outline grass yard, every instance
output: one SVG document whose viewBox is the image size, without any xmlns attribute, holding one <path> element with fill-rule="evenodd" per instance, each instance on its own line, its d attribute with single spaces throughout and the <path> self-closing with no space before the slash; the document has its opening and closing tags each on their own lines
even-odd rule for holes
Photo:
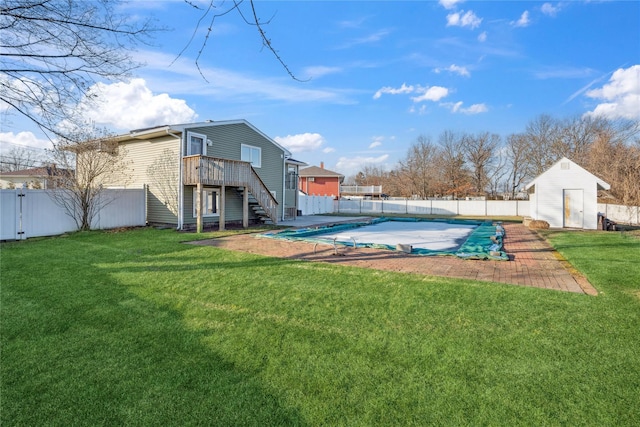
<svg viewBox="0 0 640 427">
<path fill-rule="evenodd" d="M 169 230 L 142 229 L 116 233 L 94 232 L 1 245 L 1 266 L 1 355 L 0 425 L 5 426 L 133 425 L 306 426 L 329 425 L 538 425 L 633 426 L 640 420 L 640 239 L 627 234 L 595 232 L 545 232 L 547 239 L 602 292 L 598 297 L 515 286 L 353 268 L 272 258 L 180 243 L 198 237 Z M 221 235 L 214 232 L 201 236 L 209 238 Z"/>
</svg>

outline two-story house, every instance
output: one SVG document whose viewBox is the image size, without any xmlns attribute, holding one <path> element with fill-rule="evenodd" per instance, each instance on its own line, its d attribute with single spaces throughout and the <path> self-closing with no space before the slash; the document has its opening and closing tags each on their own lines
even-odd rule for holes
<svg viewBox="0 0 640 427">
<path fill-rule="evenodd" d="M 276 223 L 284 219 L 294 218 L 297 213 L 297 187 L 298 167 L 306 164 L 291 158 L 291 153 L 245 120 L 231 120 L 160 126 L 136 130 L 116 137 L 118 148 L 122 150 L 129 165 L 130 176 L 123 177 L 121 182 L 112 182 L 114 186 L 139 187 L 143 184 L 148 189 L 147 200 L 147 219 L 149 224 L 169 224 L 179 229 L 201 229 L 216 224 L 223 230 L 230 221 L 246 227 L 251 223 L 264 222 Z"/>
<path fill-rule="evenodd" d="M 301 191 L 308 195 L 325 196 L 332 196 L 336 198 L 340 198 L 340 186 L 344 179 L 344 175 L 324 168 L 324 163 L 320 162 L 320 167 L 312 166 L 300 169 L 299 174 L 299 187 Z"/>
</svg>

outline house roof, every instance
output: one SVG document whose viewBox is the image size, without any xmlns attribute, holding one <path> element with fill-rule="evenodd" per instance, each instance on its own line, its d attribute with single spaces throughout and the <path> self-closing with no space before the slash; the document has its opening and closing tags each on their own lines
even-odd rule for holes
<svg viewBox="0 0 640 427">
<path fill-rule="evenodd" d="M 0 172 L 0 175 L 4 177 L 40 177 L 61 176 L 70 172 L 70 171 L 66 169 L 58 168 L 55 166 L 48 166 L 42 167 L 32 168 L 8 172 Z"/>
<path fill-rule="evenodd" d="M 314 166 L 310 166 L 299 171 L 299 177 L 333 177 L 344 178 L 344 175 L 320 167 Z"/>
<path fill-rule="evenodd" d="M 297 160 L 292 158 L 289 158 L 285 160 L 288 164 L 292 164 L 300 166 L 307 166 L 308 164 L 302 161 Z"/>
<path fill-rule="evenodd" d="M 597 186 L 599 190 L 610 190 L 610 184 L 609 184 L 590 172 L 580 166 L 576 163 L 565 157 L 563 157 L 548 169 L 544 172 L 539 175 L 526 185 L 524 189 L 528 190 L 534 186 L 542 178 L 551 170 L 561 167 L 561 163 L 570 162 L 572 170 L 577 170 L 587 174 L 593 177 L 593 179 L 597 182 Z"/>
<path fill-rule="evenodd" d="M 157 137 L 165 135 L 181 134 L 186 130 L 194 128 L 222 126 L 237 124 L 244 124 L 282 150 L 288 158 L 292 154 L 285 148 L 272 139 L 246 120 L 244 119 L 232 120 L 217 121 L 209 120 L 201 122 L 167 125 L 131 130 L 128 134 L 124 134 L 116 137 L 118 141 L 124 141 L 134 139 L 145 139 Z"/>
</svg>

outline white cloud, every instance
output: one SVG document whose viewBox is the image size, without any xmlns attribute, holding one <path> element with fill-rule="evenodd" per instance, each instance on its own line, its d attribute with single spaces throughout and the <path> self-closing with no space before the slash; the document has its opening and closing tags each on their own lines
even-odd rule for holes
<svg viewBox="0 0 640 427">
<path fill-rule="evenodd" d="M 640 65 L 634 65 L 626 69 L 619 69 L 613 73 L 608 83 L 598 89 L 594 89 L 586 92 L 586 96 L 595 99 L 606 101 L 597 105 L 594 110 L 586 113 L 587 115 L 600 116 L 613 119 L 618 118 L 622 118 L 636 120 L 640 120 Z"/>
<path fill-rule="evenodd" d="M 341 72 L 342 68 L 338 67 L 318 66 L 311 66 L 305 68 L 304 74 L 312 78 L 319 78 L 331 74 L 335 74 Z"/>
<path fill-rule="evenodd" d="M 449 66 L 449 67 L 441 69 L 442 68 L 437 68 L 434 70 L 436 73 L 440 73 L 442 71 L 448 71 L 462 76 L 469 77 L 470 73 L 466 67 L 462 66 L 458 66 L 454 64 L 453 64 Z"/>
<path fill-rule="evenodd" d="M 452 9 L 456 7 L 457 5 L 458 4 L 464 2 L 464 0 L 439 0 L 439 4 L 442 6 L 446 9 Z"/>
<path fill-rule="evenodd" d="M 445 97 L 449 94 L 449 90 L 446 88 L 438 86 L 434 86 L 424 89 L 424 92 L 419 96 L 410 98 L 416 103 L 424 101 L 438 101 Z"/>
<path fill-rule="evenodd" d="M 411 93 L 415 90 L 413 85 L 408 86 L 404 82 L 400 88 L 384 87 L 380 89 L 374 94 L 373 99 L 378 99 L 384 94 L 393 94 L 391 95 L 402 94 Z"/>
<path fill-rule="evenodd" d="M 285 137 L 275 137 L 274 140 L 279 144 L 283 146 L 293 153 L 296 153 L 312 151 L 319 149 L 323 145 L 325 141 L 323 136 L 317 133 L 302 133 L 304 134 L 288 135 Z"/>
<path fill-rule="evenodd" d="M 340 157 L 336 165 L 336 169 L 340 171 L 346 175 L 354 174 L 362 170 L 365 166 L 372 165 L 380 165 L 385 163 L 389 158 L 389 154 L 385 154 L 377 157 L 372 157 L 358 156 L 350 158 L 346 157 Z"/>
<path fill-rule="evenodd" d="M 447 26 L 452 26 L 469 27 L 473 29 L 477 28 L 481 23 L 482 19 L 475 15 L 475 13 L 471 11 L 464 12 L 463 10 L 459 12 L 455 12 L 447 15 Z"/>
<path fill-rule="evenodd" d="M 36 135 L 29 131 L 22 131 L 15 134 L 12 132 L 0 132 L 0 144 L 3 150 L 9 150 L 5 144 L 13 146 L 22 146 L 30 148 L 43 149 L 52 149 L 52 143 L 47 139 L 39 139 Z"/>
<path fill-rule="evenodd" d="M 337 47 L 339 49 L 344 49 L 351 48 L 356 46 L 365 44 L 376 43 L 382 40 L 392 33 L 392 30 L 388 29 L 382 29 L 370 34 L 363 37 L 348 41 L 345 43 Z"/>
<path fill-rule="evenodd" d="M 524 11 L 518 20 L 511 23 L 516 27 L 526 27 L 530 24 L 529 13 L 528 11 Z"/>
<path fill-rule="evenodd" d="M 470 115 L 478 114 L 483 113 L 488 111 L 488 107 L 483 103 L 479 104 L 474 104 L 467 108 L 463 108 L 463 101 L 459 101 L 455 103 L 444 103 L 440 105 L 450 109 L 451 113 L 458 113 Z"/>
<path fill-rule="evenodd" d="M 336 151 L 336 149 L 332 147 L 327 147 L 323 149 L 322 152 L 326 154 L 331 153 Z"/>
<path fill-rule="evenodd" d="M 383 141 L 384 137 L 374 137 L 374 141 L 370 144 L 368 148 L 371 149 L 378 147 L 382 145 L 382 139 Z"/>
<path fill-rule="evenodd" d="M 485 42 L 487 39 L 487 32 L 485 31 L 481 33 L 480 33 L 477 38 L 479 42 Z"/>
<path fill-rule="evenodd" d="M 177 93 L 187 95 L 206 96 L 209 102 L 225 102 L 242 99 L 248 102 L 265 99 L 297 103 L 315 103 L 320 102 L 343 103 L 351 103 L 343 91 L 329 88 L 317 89 L 311 89 L 292 82 L 282 83 L 282 79 L 270 79 L 262 77 L 256 77 L 226 69 L 204 66 L 198 69 L 190 59 L 181 57 L 177 61 L 174 54 L 148 51 L 141 51 L 138 56 L 140 61 L 146 64 L 145 69 L 154 75 L 151 86 L 160 87 L 169 93 Z"/>
<path fill-rule="evenodd" d="M 81 102 L 79 109 L 83 116 L 99 125 L 129 130 L 167 124 L 190 122 L 197 118 L 197 114 L 187 105 L 185 100 L 173 98 L 166 93 L 154 94 L 146 85 L 145 80 L 137 78 L 128 82 L 121 82 L 110 84 L 98 83 L 92 87 L 90 91 L 97 95 L 97 102 Z"/>
<path fill-rule="evenodd" d="M 554 17 L 556 16 L 560 9 L 560 6 L 554 6 L 550 3 L 544 3 L 541 7 L 541 9 L 542 13 L 549 16 Z"/>
</svg>

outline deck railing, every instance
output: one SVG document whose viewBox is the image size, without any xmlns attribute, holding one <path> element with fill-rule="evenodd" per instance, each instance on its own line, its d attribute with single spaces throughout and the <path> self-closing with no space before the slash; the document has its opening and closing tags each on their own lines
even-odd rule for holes
<svg viewBox="0 0 640 427">
<path fill-rule="evenodd" d="M 249 162 L 225 159 L 198 155 L 184 157 L 183 180 L 183 185 L 197 185 L 198 183 L 208 186 L 227 186 L 246 187 L 272 221 L 276 224 L 278 213 L 278 203 L 272 194 L 253 168 Z"/>
<path fill-rule="evenodd" d="M 341 194 L 360 195 L 377 195 L 382 194 L 382 186 L 375 186 L 371 185 L 367 186 L 355 185 L 344 185 L 340 186 L 340 190 Z"/>
</svg>

